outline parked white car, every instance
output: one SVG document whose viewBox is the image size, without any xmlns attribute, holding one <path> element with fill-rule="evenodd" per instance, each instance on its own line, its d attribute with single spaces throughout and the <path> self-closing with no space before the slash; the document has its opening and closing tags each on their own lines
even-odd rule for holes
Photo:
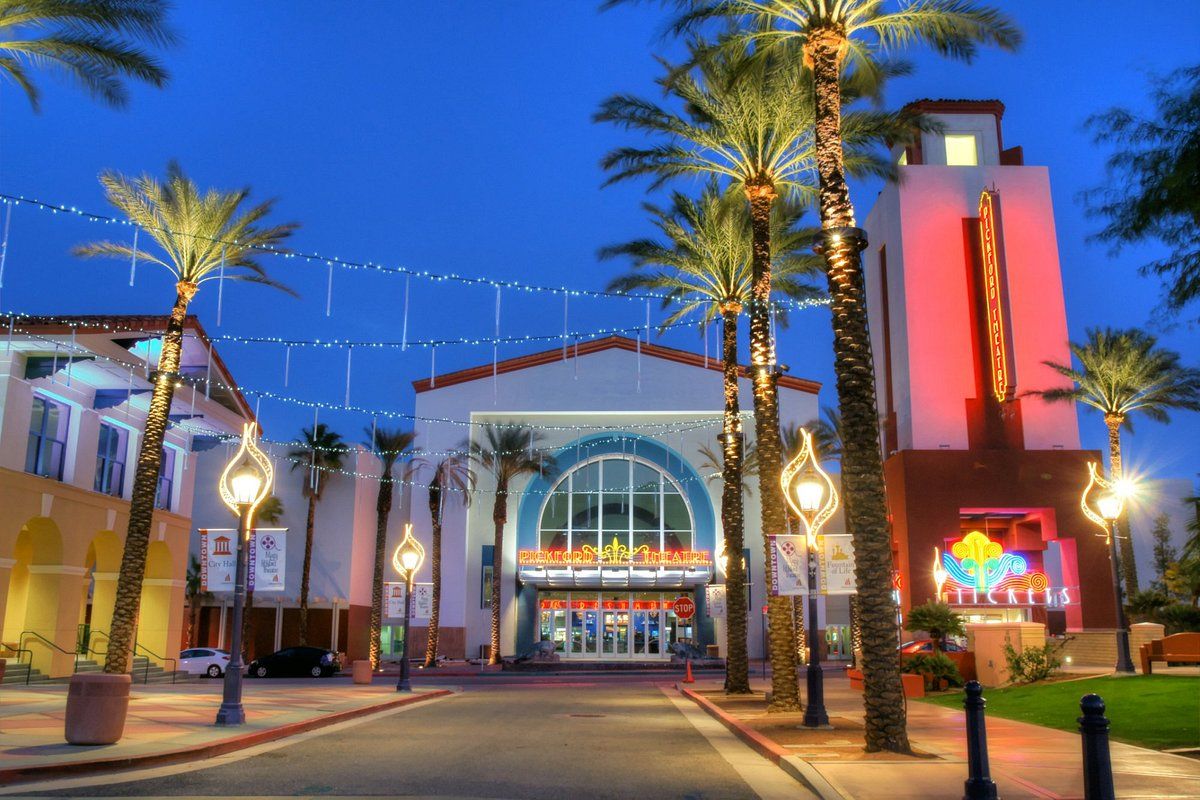
<svg viewBox="0 0 1200 800">
<path fill-rule="evenodd" d="M 206 675 L 213 678 L 221 677 L 224 673 L 231 656 L 227 651 L 210 648 L 192 648 L 180 652 L 179 669 L 191 675 Z"/>
</svg>

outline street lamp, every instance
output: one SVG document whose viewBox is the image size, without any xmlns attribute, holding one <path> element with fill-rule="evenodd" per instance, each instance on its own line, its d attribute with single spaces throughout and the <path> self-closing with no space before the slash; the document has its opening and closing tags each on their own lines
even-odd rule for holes
<svg viewBox="0 0 1200 800">
<path fill-rule="evenodd" d="M 1112 585 L 1116 602 L 1117 646 L 1116 672 L 1122 674 L 1134 674 L 1135 670 L 1132 662 L 1129 641 L 1129 628 L 1124 606 L 1125 599 L 1120 580 L 1120 557 L 1118 543 L 1117 523 L 1123 511 L 1126 497 L 1132 493 L 1132 486 L 1126 481 L 1112 482 L 1103 477 L 1096 462 L 1088 462 L 1089 479 L 1081 498 L 1081 508 L 1086 517 L 1103 530 L 1109 549 Z"/>
<path fill-rule="evenodd" d="M 394 568 L 404 581 L 406 589 L 404 602 L 403 635 L 400 670 L 396 691 L 411 691 L 408 650 L 409 644 L 409 619 L 411 615 L 413 586 L 416 575 L 423 563 L 425 555 L 424 547 L 412 536 L 412 525 L 407 523 L 404 538 L 393 553 L 392 562 Z"/>
<path fill-rule="evenodd" d="M 807 537 L 808 595 L 808 637 L 809 654 L 806 675 L 808 701 L 806 705 L 803 723 L 806 727 L 830 727 L 823 696 L 823 672 L 820 662 L 820 650 L 817 638 L 817 609 L 818 577 L 817 546 L 819 531 L 835 512 L 839 502 L 838 493 L 827 473 L 820 466 L 810 433 L 801 427 L 801 451 L 784 469 L 781 475 L 781 486 L 787 502 L 804 524 Z"/>
<path fill-rule="evenodd" d="M 242 633 L 247 580 L 249 538 L 253 528 L 253 513 L 271 491 L 273 472 L 269 458 L 256 446 L 256 423 L 246 423 L 244 428 L 240 447 L 224 469 L 219 482 L 219 492 L 224 503 L 239 516 L 239 524 L 236 551 L 232 644 L 230 660 L 225 670 L 222 702 L 216 718 L 216 724 L 226 726 L 245 724 L 245 714 L 242 702 L 242 684 L 244 667 Z"/>
</svg>

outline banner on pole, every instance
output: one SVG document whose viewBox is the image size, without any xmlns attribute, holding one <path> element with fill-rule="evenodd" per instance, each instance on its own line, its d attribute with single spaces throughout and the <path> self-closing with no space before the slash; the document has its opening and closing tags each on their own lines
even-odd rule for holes
<svg viewBox="0 0 1200 800">
<path fill-rule="evenodd" d="M 726 587 L 723 583 L 705 586 L 706 614 L 709 618 L 724 618 L 727 616 Z"/>
<path fill-rule="evenodd" d="M 406 588 L 404 582 L 384 582 L 384 615 L 385 619 L 402 621 L 404 616 L 404 601 Z M 411 620 L 429 620 L 432 614 L 433 598 L 433 583 L 415 583 L 413 593 L 413 606 Z"/>
<path fill-rule="evenodd" d="M 248 591 L 265 592 L 284 591 L 286 572 L 286 528 L 265 528 L 252 531 L 248 553 Z M 201 592 L 234 592 L 235 586 L 237 529 L 229 528 L 201 529 L 200 533 Z"/>
<path fill-rule="evenodd" d="M 818 551 L 822 578 L 822 595 L 852 595 L 857 593 L 855 573 L 855 556 L 851 534 L 832 534 L 818 537 L 819 541 Z"/>
<path fill-rule="evenodd" d="M 808 594 L 808 571 L 806 561 L 806 537 L 801 535 L 770 535 L 769 540 L 769 594 L 773 596 L 794 596 Z"/>
</svg>

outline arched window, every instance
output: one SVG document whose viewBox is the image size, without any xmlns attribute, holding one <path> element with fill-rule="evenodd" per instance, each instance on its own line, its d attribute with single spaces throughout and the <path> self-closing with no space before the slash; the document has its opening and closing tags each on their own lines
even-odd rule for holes
<svg viewBox="0 0 1200 800">
<path fill-rule="evenodd" d="M 540 550 L 579 551 L 584 545 L 600 548 L 616 540 L 634 550 L 644 545 L 653 551 L 692 550 L 694 526 L 691 511 L 677 481 L 651 463 L 627 456 L 603 456 L 581 463 L 560 478 L 545 500 L 539 524 L 539 546 Z"/>
</svg>

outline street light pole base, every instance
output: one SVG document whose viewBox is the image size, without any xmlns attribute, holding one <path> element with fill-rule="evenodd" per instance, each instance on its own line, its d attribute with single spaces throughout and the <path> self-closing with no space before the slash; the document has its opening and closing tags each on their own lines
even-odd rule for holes
<svg viewBox="0 0 1200 800">
<path fill-rule="evenodd" d="M 232 726 L 245 724 L 245 715 L 244 708 L 241 703 L 222 703 L 219 709 L 215 724 L 221 726 Z"/>
<path fill-rule="evenodd" d="M 399 681 L 396 687 L 397 692 L 412 692 L 411 682 L 407 679 L 402 679 L 404 680 Z"/>
</svg>

